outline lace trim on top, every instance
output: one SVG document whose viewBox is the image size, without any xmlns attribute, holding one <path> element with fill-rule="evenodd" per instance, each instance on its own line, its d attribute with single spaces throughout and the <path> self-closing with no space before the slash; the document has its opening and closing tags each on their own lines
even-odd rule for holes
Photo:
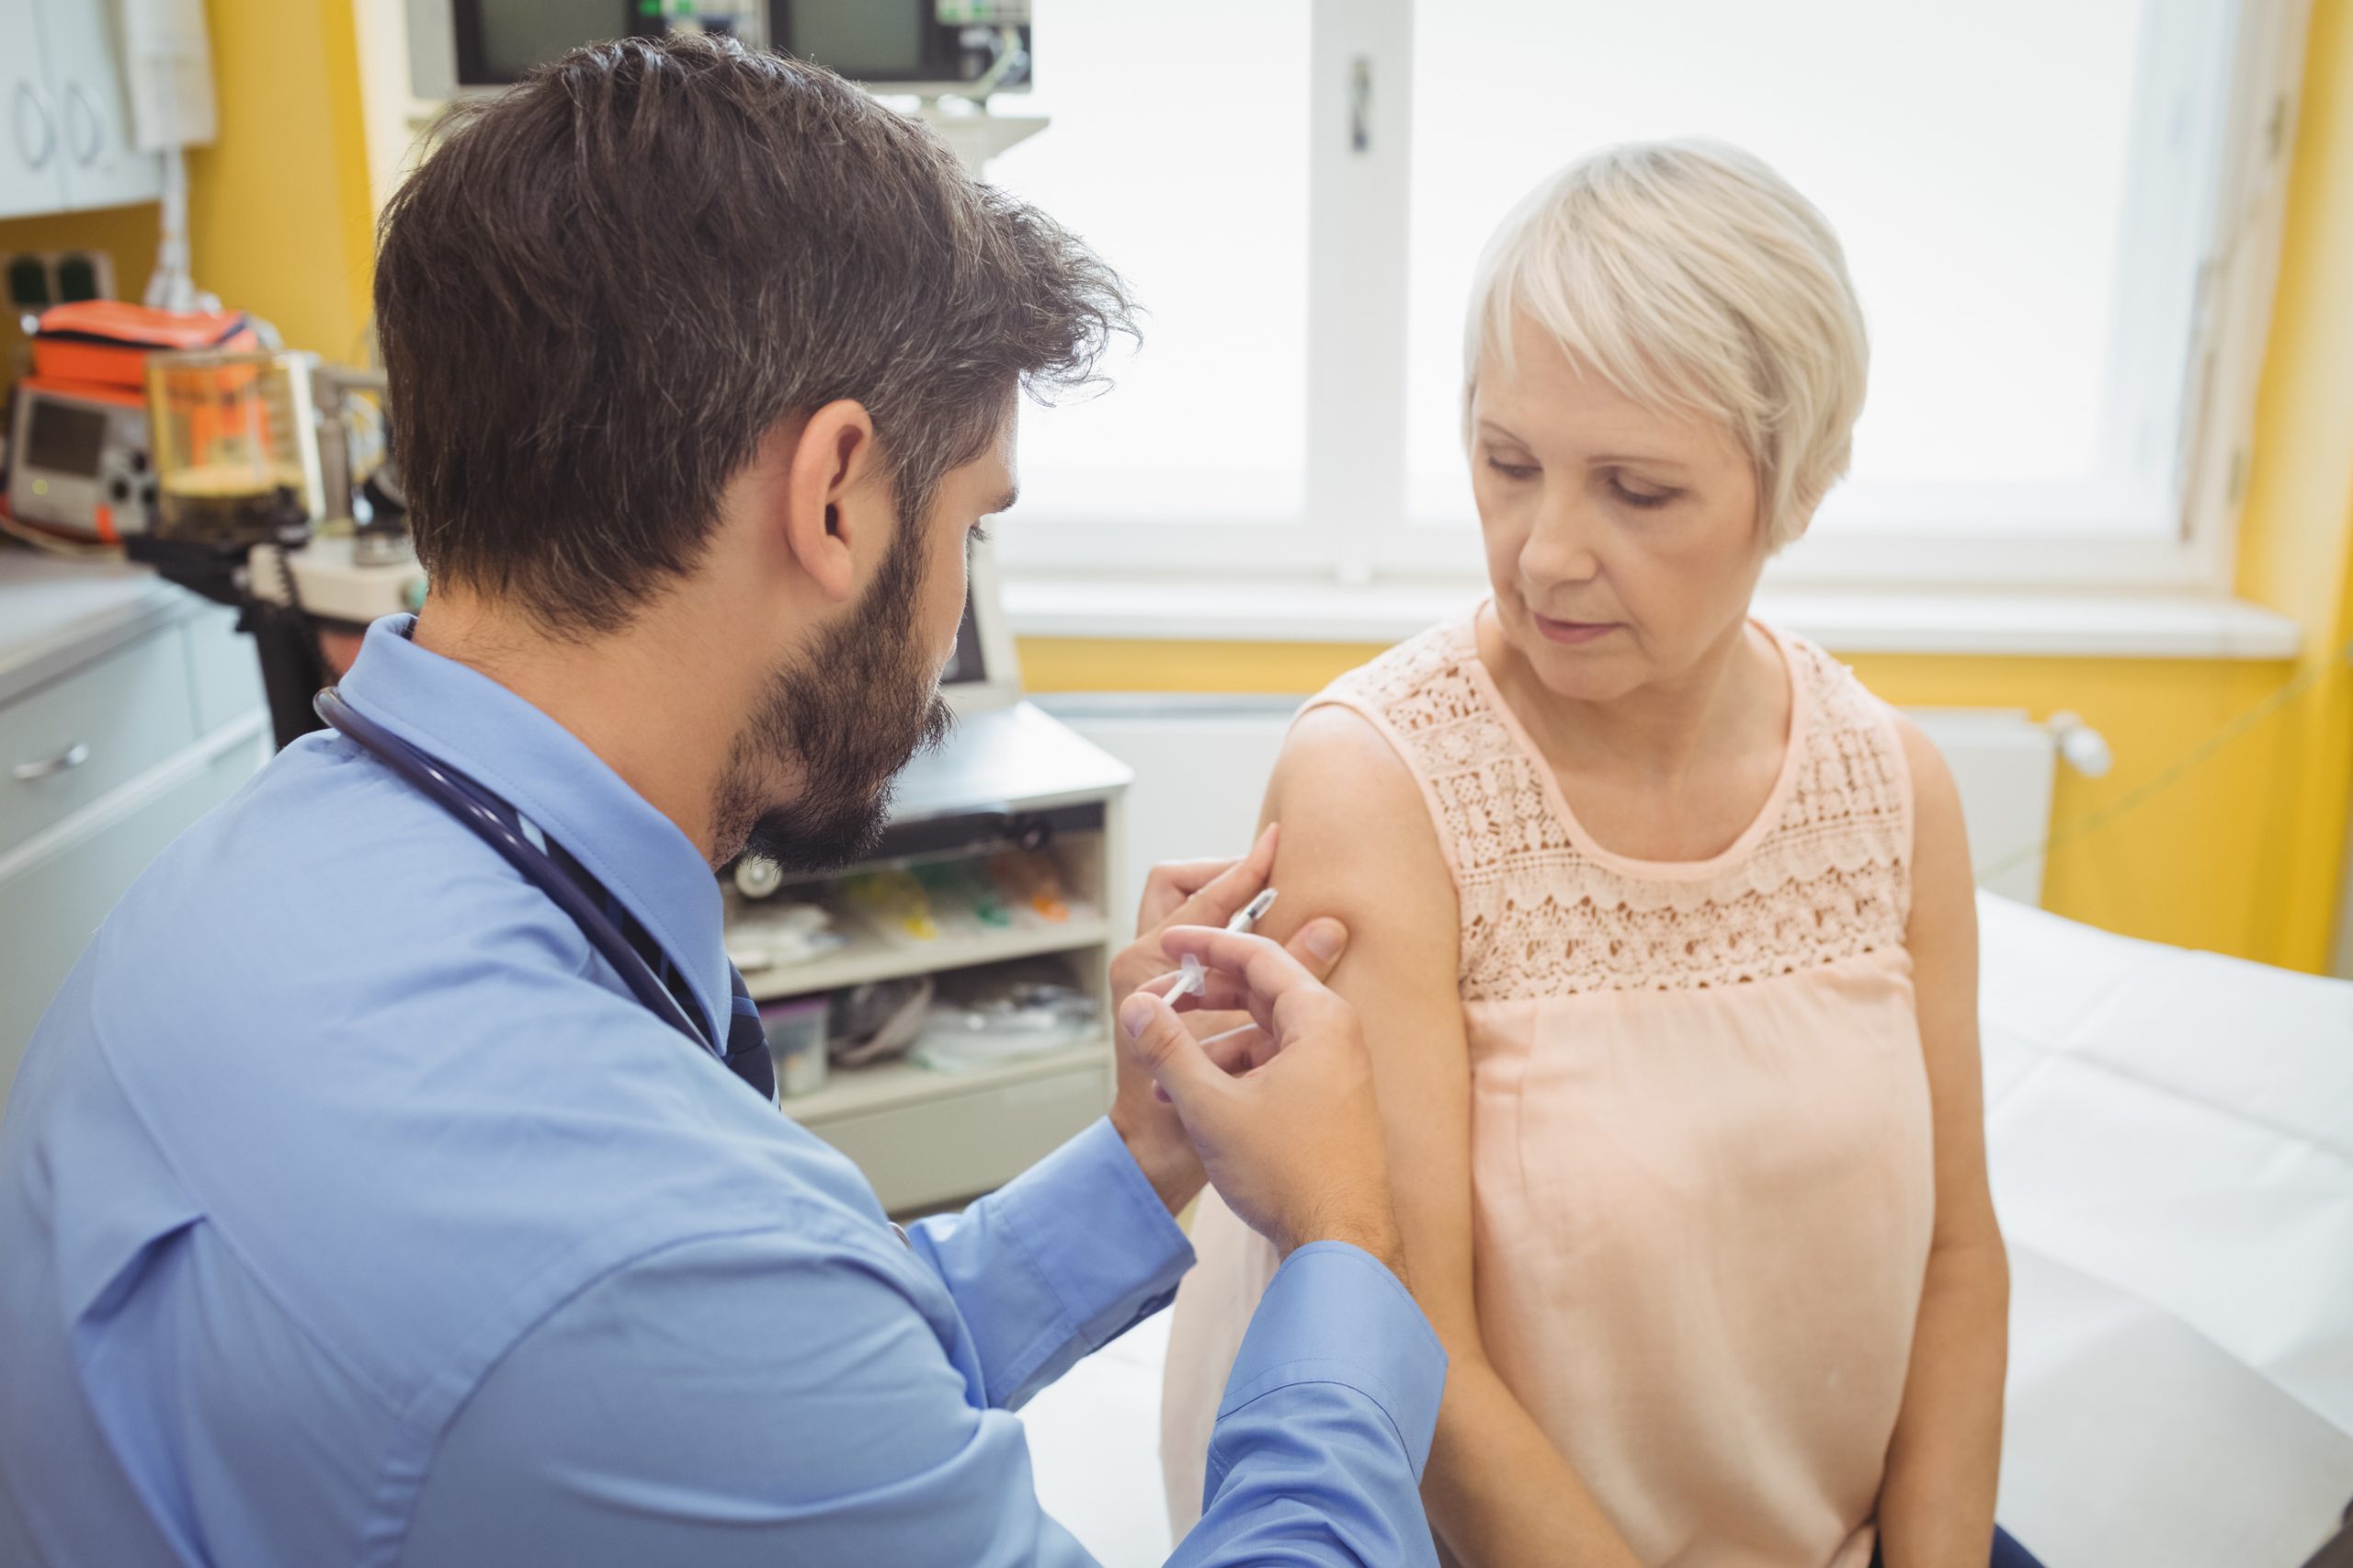
<svg viewBox="0 0 2353 1568">
<path fill-rule="evenodd" d="M 1679 990 L 1752 983 L 1903 944 L 1910 903 L 1911 806 L 1908 768 L 1888 710 L 1813 643 L 1779 634 L 1791 670 L 1794 733 L 1769 824 L 1755 824 L 1732 851 L 1713 861 L 1663 864 L 1627 860 L 1594 845 L 1557 805 L 1558 785 L 1521 737 L 1479 660 L 1472 620 L 1460 619 L 1415 637 L 1341 678 L 1309 705 L 1336 702 L 1365 713 L 1385 730 L 1422 784 L 1457 884 L 1461 914 L 1461 993 L 1465 1001 L 1522 999 L 1599 991 Z"/>
</svg>

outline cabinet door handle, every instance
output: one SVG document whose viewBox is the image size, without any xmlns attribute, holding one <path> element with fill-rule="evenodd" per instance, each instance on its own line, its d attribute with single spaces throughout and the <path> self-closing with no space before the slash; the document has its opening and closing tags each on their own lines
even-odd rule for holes
<svg viewBox="0 0 2353 1568">
<path fill-rule="evenodd" d="M 21 782 L 30 782 L 65 772 L 85 764 L 90 756 L 90 748 L 86 744 L 76 742 L 50 758 L 17 764 L 12 770 L 14 778 Z"/>
<path fill-rule="evenodd" d="M 36 169 L 45 166 L 56 149 L 57 134 L 56 121 L 42 94 L 29 83 L 18 82 L 14 103 L 14 127 L 17 151 L 28 166 Z M 35 151 L 36 130 L 37 126 L 38 147 Z"/>
<path fill-rule="evenodd" d="M 69 146 L 76 161 L 86 166 L 95 162 L 105 146 L 104 117 L 93 94 L 78 81 L 68 87 L 66 95 L 66 128 Z"/>
</svg>

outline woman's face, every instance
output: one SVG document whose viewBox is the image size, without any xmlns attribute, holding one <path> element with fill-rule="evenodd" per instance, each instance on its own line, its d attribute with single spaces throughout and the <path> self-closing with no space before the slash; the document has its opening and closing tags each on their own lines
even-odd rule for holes
<svg viewBox="0 0 2353 1568">
<path fill-rule="evenodd" d="M 1711 422 L 1686 420 L 1648 411 L 1578 369 L 1551 336 L 1524 319 L 1515 324 L 1512 372 L 1492 365 L 1481 374 L 1472 404 L 1470 460 L 1498 617 L 1505 634 L 1547 688 L 1567 699 L 1603 702 L 1688 671 L 1741 628 L 1767 554 L 1752 463 L 1729 431 Z"/>
</svg>

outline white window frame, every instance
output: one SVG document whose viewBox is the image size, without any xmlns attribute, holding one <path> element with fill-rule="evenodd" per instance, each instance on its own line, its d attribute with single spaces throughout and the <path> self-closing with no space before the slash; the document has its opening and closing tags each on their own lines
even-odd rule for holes
<svg viewBox="0 0 2353 1568">
<path fill-rule="evenodd" d="M 2172 437 L 2175 474 L 2169 494 L 2106 494 L 2086 486 L 2009 491 L 1997 509 L 2007 521 L 2041 516 L 2047 526 L 1989 539 L 1984 517 L 1952 506 L 1951 526 L 1826 532 L 1774 563 L 1768 579 L 1782 587 L 1904 586 L 2227 591 L 2279 250 L 2310 0 L 2233 0 L 2217 18 L 2199 6 L 2151 6 L 2145 21 L 2123 252 L 2199 256 L 2198 266 L 2139 270 L 2132 297 L 2120 298 L 2109 384 L 2148 389 L 2137 403 L 2111 395 L 2104 443 Z M 1406 516 L 1407 248 L 1414 0 L 1311 0 L 1308 373 L 1303 512 L 1290 516 L 1087 517 L 1024 507 L 1003 527 L 999 553 L 1020 578 L 1138 570 L 1214 573 L 1243 562 L 1253 574 L 1310 583 L 1474 582 L 1478 553 L 1464 533 Z M 2177 384 L 2144 335 L 2123 329 L 2143 312 L 2163 320 L 2166 288 L 2192 289 L 2190 372 Z M 2152 85 L 2180 82 L 2204 51 L 2233 50 L 2229 86 L 2204 107 L 2223 122 L 2182 123 L 2186 104 Z M 1229 557 L 1219 546 L 1228 538 L 1247 547 Z"/>
</svg>

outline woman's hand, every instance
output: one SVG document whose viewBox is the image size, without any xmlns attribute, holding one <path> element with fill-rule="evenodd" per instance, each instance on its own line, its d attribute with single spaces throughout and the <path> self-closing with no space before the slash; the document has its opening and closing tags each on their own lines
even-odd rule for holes
<svg viewBox="0 0 2353 1568">
<path fill-rule="evenodd" d="M 1150 872 L 1141 904 L 1137 939 L 1114 958 L 1108 971 L 1114 1014 L 1137 990 L 1177 967 L 1161 941 L 1165 933 L 1180 926 L 1222 926 L 1265 887 L 1276 849 L 1277 831 L 1271 824 L 1247 855 L 1239 859 L 1163 863 Z M 1193 1199 L 1207 1177 L 1180 1118 L 1131 1050 L 1118 1051 L 1118 1089 L 1109 1117 L 1132 1155 L 1173 1214 Z M 1255 1030 L 1235 1031 L 1250 1023 L 1246 1012 L 1196 1006 L 1179 1016 L 1216 1064 L 1229 1071 L 1248 1069 Z M 1296 934 L 1287 950 L 1318 982 L 1328 976 L 1346 947 L 1346 931 L 1336 920 L 1311 921 Z"/>
</svg>

